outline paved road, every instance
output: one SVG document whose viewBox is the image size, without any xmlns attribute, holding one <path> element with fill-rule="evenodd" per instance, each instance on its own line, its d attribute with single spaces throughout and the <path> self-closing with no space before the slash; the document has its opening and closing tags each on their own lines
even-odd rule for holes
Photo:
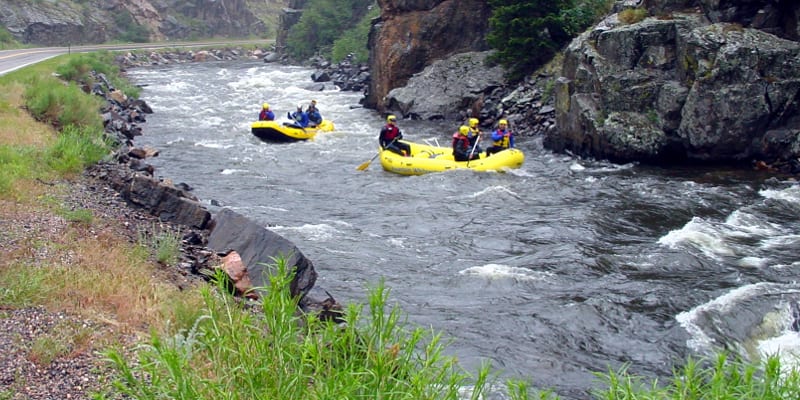
<svg viewBox="0 0 800 400">
<path fill-rule="evenodd" d="M 74 52 L 88 52 L 104 50 L 119 50 L 169 48 L 188 47 L 200 47 L 220 45 L 268 44 L 272 44 L 271 40 L 258 39 L 260 40 L 239 40 L 204 42 L 178 43 L 158 43 L 136 44 L 106 45 L 91 45 L 83 46 L 61 47 L 34 48 L 11 50 L 6 50 L 0 51 L 0 76 L 15 70 L 53 57 L 59 55 Z"/>
</svg>

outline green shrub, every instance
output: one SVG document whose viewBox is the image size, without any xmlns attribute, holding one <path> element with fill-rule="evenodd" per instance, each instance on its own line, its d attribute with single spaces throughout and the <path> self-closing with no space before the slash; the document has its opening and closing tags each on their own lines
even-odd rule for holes
<svg viewBox="0 0 800 400">
<path fill-rule="evenodd" d="M 355 63 L 365 63 L 368 61 L 369 53 L 367 46 L 368 38 L 372 19 L 379 16 L 380 10 L 378 6 L 373 6 L 367 14 L 362 17 L 360 22 L 353 28 L 343 33 L 341 37 L 334 42 L 331 53 L 331 60 L 334 62 L 340 62 L 349 54 L 353 54 Z"/>
<path fill-rule="evenodd" d="M 115 24 L 118 29 L 118 33 L 117 38 L 124 42 L 144 43 L 149 41 L 150 32 L 147 28 L 137 23 L 128 11 L 122 11 L 124 12 L 119 12 L 114 15 Z"/>
<path fill-rule="evenodd" d="M 648 15 L 648 11 L 643 8 L 629 8 L 620 12 L 618 16 L 619 20 L 625 24 L 632 24 L 637 23 L 645 19 Z"/>
<path fill-rule="evenodd" d="M 496 51 L 490 58 L 489 62 L 498 62 L 507 68 L 510 80 L 519 80 L 548 61 L 565 45 L 574 37 L 600 18 L 609 10 L 612 2 L 608 0 L 528 0 L 524 1 L 508 0 L 488 0 L 493 12 L 490 18 L 490 30 L 486 40 Z"/>
<path fill-rule="evenodd" d="M 344 33 L 358 24 L 367 12 L 370 5 L 374 5 L 374 0 L 310 0 L 306 5 L 298 23 L 290 28 L 287 37 L 287 54 L 296 59 L 306 59 L 317 53 L 328 54 L 336 40 L 340 38 Z"/>
<path fill-rule="evenodd" d="M 4 26 L 0 26 L 0 49 L 5 49 L 16 48 L 20 47 L 20 45 L 13 36 Z"/>
<path fill-rule="evenodd" d="M 53 125 L 57 127 L 63 127 L 69 125 L 74 125 L 80 127 L 91 127 L 102 130 L 102 119 L 99 112 L 102 105 L 102 100 L 95 96 L 84 93 L 73 83 L 65 83 L 52 76 L 33 77 L 25 93 L 26 106 L 33 116 L 39 120 Z"/>
<path fill-rule="evenodd" d="M 45 160 L 47 165 L 55 171 L 64 174 L 72 174 L 81 172 L 87 166 L 95 163 L 108 154 L 109 147 L 103 140 L 103 135 L 102 131 L 97 131 L 92 128 L 83 128 L 72 125 L 67 125 L 59 134 L 55 143 L 46 151 Z"/>
</svg>

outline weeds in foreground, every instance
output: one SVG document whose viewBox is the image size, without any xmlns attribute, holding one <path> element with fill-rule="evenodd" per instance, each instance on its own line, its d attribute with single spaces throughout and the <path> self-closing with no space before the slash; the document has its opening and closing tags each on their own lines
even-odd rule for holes
<svg viewBox="0 0 800 400">
<path fill-rule="evenodd" d="M 166 265 L 175 265 L 179 259 L 180 253 L 181 240 L 180 233 L 161 228 L 153 222 L 148 229 L 141 229 L 138 233 L 138 238 L 139 244 L 148 248 L 153 249 L 156 256 L 156 260 L 161 264 Z"/>
<path fill-rule="evenodd" d="M 309 399 L 338 398 L 425 399 L 462 399 L 466 390 L 477 400 L 489 391 L 489 365 L 484 366 L 474 377 L 459 368 L 455 358 L 444 356 L 441 336 L 419 328 L 409 329 L 396 307 L 386 307 L 388 292 L 381 284 L 369 294 L 369 314 L 363 315 L 361 306 L 349 305 L 345 312 L 343 325 L 320 320 L 309 314 L 302 318 L 297 314 L 298 299 L 290 297 L 289 286 L 292 276 L 284 260 L 278 259 L 272 271 L 259 314 L 249 311 L 225 292 L 223 282 L 216 289 L 209 287 L 202 290 L 205 303 L 203 314 L 191 328 L 173 336 L 152 335 L 149 344 L 139 347 L 137 361 L 127 360 L 118 349 L 105 353 L 122 377 L 117 384 L 123 394 L 139 399 L 176 398 L 209 399 L 217 398 L 240 399 L 263 398 Z M 516 398 L 527 398 L 522 392 L 523 385 L 517 385 Z"/>
<path fill-rule="evenodd" d="M 739 359 L 729 359 L 728 353 L 719 353 L 714 360 L 700 360 L 688 359 L 684 366 L 675 370 L 673 377 L 661 386 L 658 380 L 649 381 L 641 377 L 632 376 L 627 373 L 627 367 L 604 374 L 596 374 L 598 378 L 606 384 L 608 388 L 594 392 L 595 398 L 611 400 L 658 400 L 663 399 L 686 400 L 694 399 L 747 400 L 783 400 L 800 398 L 800 375 L 795 368 L 781 368 L 781 360 L 776 356 L 769 357 L 760 364 L 747 363 Z"/>
</svg>

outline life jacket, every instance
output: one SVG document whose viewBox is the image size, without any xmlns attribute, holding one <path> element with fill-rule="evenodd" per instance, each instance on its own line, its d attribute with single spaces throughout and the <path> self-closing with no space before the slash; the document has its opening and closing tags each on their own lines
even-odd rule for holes
<svg viewBox="0 0 800 400">
<path fill-rule="evenodd" d="M 455 132 L 452 137 L 453 139 L 452 146 L 455 153 L 459 153 L 467 156 L 471 148 L 468 137 L 460 134 L 460 132 Z"/>
<path fill-rule="evenodd" d="M 509 139 L 511 132 L 507 130 L 502 131 L 498 129 L 493 134 L 493 145 L 498 147 L 509 148 L 510 144 Z"/>
<path fill-rule="evenodd" d="M 400 130 L 396 125 L 390 124 L 386 124 L 382 131 L 382 141 L 389 142 L 393 140 L 400 134 Z"/>
<path fill-rule="evenodd" d="M 264 109 L 262 109 L 259 115 L 259 120 L 266 120 L 271 121 L 269 120 L 274 120 L 274 113 L 268 110 Z"/>
</svg>

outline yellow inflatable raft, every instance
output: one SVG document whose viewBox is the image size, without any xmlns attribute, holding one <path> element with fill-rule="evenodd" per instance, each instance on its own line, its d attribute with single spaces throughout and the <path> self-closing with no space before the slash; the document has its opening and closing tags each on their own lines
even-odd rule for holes
<svg viewBox="0 0 800 400">
<path fill-rule="evenodd" d="M 263 141 L 280 142 L 291 142 L 311 139 L 319 132 L 328 132 L 334 130 L 334 123 L 329 120 L 323 120 L 319 125 L 312 127 L 301 128 L 289 122 L 271 121 L 256 121 L 251 124 L 251 133 Z"/>
<path fill-rule="evenodd" d="M 451 147 L 433 146 L 405 141 L 401 141 L 410 145 L 411 149 L 411 155 L 406 157 L 387 150 L 380 151 L 381 164 L 384 170 L 403 175 L 415 175 L 459 169 L 471 169 L 477 171 L 502 171 L 521 167 L 524 161 L 524 154 L 520 150 L 513 148 L 504 150 L 486 157 L 485 151 L 479 154 L 481 158 L 469 161 L 459 162 L 454 160 Z"/>
</svg>

